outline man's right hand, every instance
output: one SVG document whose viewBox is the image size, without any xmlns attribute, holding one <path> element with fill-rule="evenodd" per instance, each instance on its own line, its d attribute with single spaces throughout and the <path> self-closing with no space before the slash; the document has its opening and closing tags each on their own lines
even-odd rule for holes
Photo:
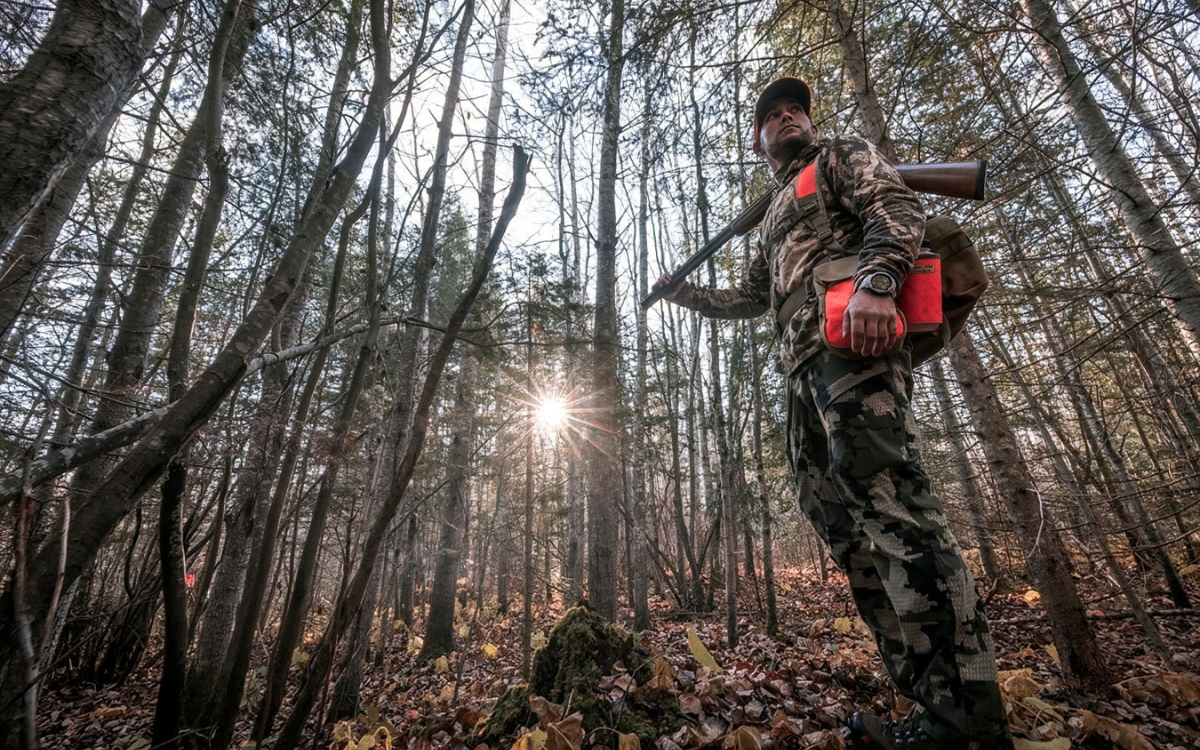
<svg viewBox="0 0 1200 750">
<path fill-rule="evenodd" d="M 670 284 L 672 280 L 670 274 L 664 274 L 654 285 L 651 291 L 652 293 Z M 661 299 L 670 302 L 675 302 L 676 298 L 681 294 L 682 284 L 664 295 Z"/>
</svg>

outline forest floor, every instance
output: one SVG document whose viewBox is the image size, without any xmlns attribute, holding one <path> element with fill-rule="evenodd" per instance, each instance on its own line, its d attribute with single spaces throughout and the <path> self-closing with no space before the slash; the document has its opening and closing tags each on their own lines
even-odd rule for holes
<svg viewBox="0 0 1200 750">
<path fill-rule="evenodd" d="M 664 601 L 654 602 L 653 627 L 641 636 L 679 701 L 688 724 L 658 739 L 659 750 L 698 748 L 840 750 L 847 745 L 845 721 L 853 711 L 864 709 L 900 717 L 908 708 L 890 687 L 865 626 L 856 616 L 844 578 L 833 572 L 827 584 L 794 570 L 779 574 L 779 637 L 765 636 L 757 596 L 743 578 L 741 638 L 737 649 L 727 649 L 720 596 L 714 612 L 682 617 Z M 991 593 L 986 605 L 996 639 L 1002 686 L 1019 750 L 1066 750 L 1071 747 L 1137 750 L 1200 748 L 1200 626 L 1190 617 L 1164 617 L 1157 620 L 1173 657 L 1170 665 L 1158 661 L 1133 619 L 1114 617 L 1126 609 L 1121 598 L 1093 590 L 1085 579 L 1083 589 L 1103 651 L 1119 682 L 1107 695 L 1078 694 L 1064 685 L 1036 592 Z M 504 616 L 474 617 L 460 625 L 458 652 L 432 663 L 417 663 L 408 639 L 399 634 L 380 667 L 368 666 L 362 688 L 363 713 L 307 747 L 334 749 L 384 747 L 383 735 L 392 735 L 391 749 L 462 748 L 471 727 L 489 712 L 506 688 L 521 683 L 520 608 Z M 122 687 L 70 686 L 46 692 L 41 703 L 40 731 L 45 748 L 147 750 L 158 676 L 154 667 L 144 669 Z M 513 736 L 489 749 L 553 750 L 532 725 L 527 737 Z M 616 704 L 645 680 L 619 676 L 601 682 Z M 534 644 L 542 642 L 563 609 L 555 606 L 540 616 Z M 247 705 L 256 705 L 256 673 L 250 674 Z M 1150 596 L 1151 609 L 1168 609 L 1166 598 Z M 249 732 L 250 711 L 245 711 L 240 736 Z M 702 665 L 709 653 L 721 671 Z M 600 738 L 592 734 L 582 746 L 589 747 Z"/>
</svg>

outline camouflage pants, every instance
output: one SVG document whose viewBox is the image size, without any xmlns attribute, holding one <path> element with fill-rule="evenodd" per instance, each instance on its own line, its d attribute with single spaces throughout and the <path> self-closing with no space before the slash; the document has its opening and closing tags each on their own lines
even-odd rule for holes
<svg viewBox="0 0 1200 750">
<path fill-rule="evenodd" d="M 824 351 L 789 379 L 789 455 L 800 492 L 800 503 L 848 579 L 859 613 L 874 635 L 884 663 L 897 689 L 924 709 L 922 724 L 931 736 L 948 747 L 1011 750 L 1012 742 L 998 684 L 992 643 L 971 574 L 946 523 L 943 508 L 919 462 L 915 422 L 910 407 L 912 377 L 908 350 L 880 360 L 848 361 Z"/>
</svg>

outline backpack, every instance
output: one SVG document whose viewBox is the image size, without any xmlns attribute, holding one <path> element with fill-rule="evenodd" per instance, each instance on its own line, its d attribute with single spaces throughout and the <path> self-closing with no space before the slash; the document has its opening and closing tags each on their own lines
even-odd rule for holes
<svg viewBox="0 0 1200 750">
<path fill-rule="evenodd" d="M 912 365 L 916 367 L 938 353 L 965 325 L 970 313 L 986 289 L 988 282 L 987 273 L 971 239 L 954 219 L 946 216 L 930 216 L 926 222 L 925 233 L 917 263 L 897 295 L 898 329 L 912 342 Z M 814 269 L 812 290 L 818 297 L 821 337 L 832 352 L 850 358 L 862 358 L 849 350 L 849 344 L 841 338 L 841 317 L 853 289 L 853 277 L 857 268 L 858 256 L 847 256 L 820 264 Z M 801 217 L 820 238 L 830 255 L 846 252 L 832 236 L 827 208 L 818 185 L 822 159 L 818 158 L 796 176 L 795 187 Z M 782 329 L 808 297 L 810 289 L 802 287 L 787 298 L 777 310 L 777 321 Z"/>
</svg>

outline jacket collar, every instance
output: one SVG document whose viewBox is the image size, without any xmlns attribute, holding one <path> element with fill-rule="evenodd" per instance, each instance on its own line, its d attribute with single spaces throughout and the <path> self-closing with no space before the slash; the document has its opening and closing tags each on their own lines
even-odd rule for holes
<svg viewBox="0 0 1200 750">
<path fill-rule="evenodd" d="M 804 168 L 814 161 L 825 144 L 825 141 L 817 141 L 803 147 L 792 159 L 775 172 L 775 177 L 778 183 L 783 184 L 789 181 Z"/>
</svg>

